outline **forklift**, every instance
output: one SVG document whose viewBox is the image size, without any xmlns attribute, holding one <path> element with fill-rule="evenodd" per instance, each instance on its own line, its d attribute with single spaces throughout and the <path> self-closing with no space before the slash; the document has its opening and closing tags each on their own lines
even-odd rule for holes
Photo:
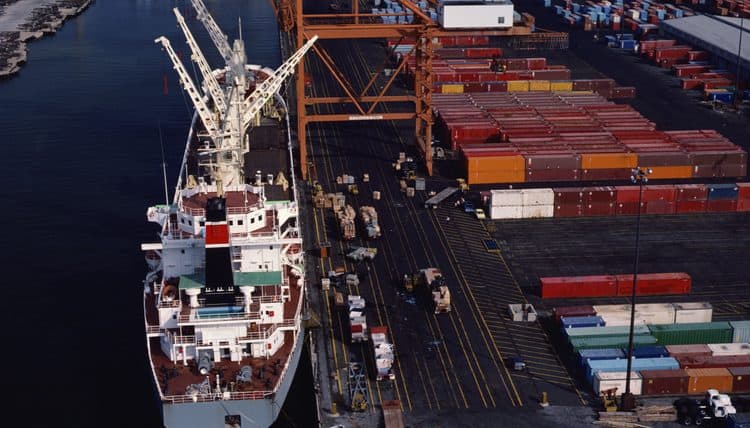
<svg viewBox="0 0 750 428">
<path fill-rule="evenodd" d="M 611 388 L 600 392 L 603 407 L 606 412 L 614 412 L 618 411 L 617 401 L 616 397 L 617 387 Z"/>
</svg>

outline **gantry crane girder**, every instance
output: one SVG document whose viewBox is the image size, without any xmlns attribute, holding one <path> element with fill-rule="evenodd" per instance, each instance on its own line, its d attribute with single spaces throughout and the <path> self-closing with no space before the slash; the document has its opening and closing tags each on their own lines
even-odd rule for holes
<svg viewBox="0 0 750 428">
<path fill-rule="evenodd" d="M 303 0 L 269 0 L 283 31 L 293 31 L 297 50 L 315 34 L 321 40 L 351 39 L 396 38 L 414 40 L 415 44 L 411 51 L 404 55 L 386 84 L 374 95 L 373 85 L 385 66 L 372 75 L 368 83 L 362 91 L 356 92 L 321 43 L 311 49 L 344 92 L 345 96 L 308 97 L 305 90 L 306 75 L 304 61 L 297 63 L 296 96 L 297 130 L 301 172 L 304 179 L 308 178 L 308 169 L 306 139 L 306 125 L 315 122 L 333 122 L 367 120 L 415 120 L 415 140 L 426 166 L 427 174 L 432 175 L 432 63 L 434 55 L 433 38 L 443 36 L 477 35 L 500 36 L 527 35 L 531 33 L 531 26 L 515 26 L 507 30 L 457 31 L 443 29 L 409 0 L 397 1 L 415 17 L 412 23 L 385 24 L 381 20 L 382 14 L 359 13 L 359 0 L 352 0 L 351 13 L 303 14 Z M 415 60 L 414 95 L 386 95 L 395 80 L 412 56 Z M 352 105 L 355 111 L 351 114 L 308 114 L 308 106 L 332 103 Z M 376 111 L 377 107 L 392 103 L 413 103 L 414 108 L 409 112 Z M 407 12 L 389 14 L 393 16 L 404 16 Z"/>
</svg>

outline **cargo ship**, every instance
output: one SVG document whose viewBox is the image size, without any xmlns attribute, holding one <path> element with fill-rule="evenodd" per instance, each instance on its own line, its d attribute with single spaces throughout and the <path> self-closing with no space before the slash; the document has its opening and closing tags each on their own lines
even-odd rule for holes
<svg viewBox="0 0 750 428">
<path fill-rule="evenodd" d="M 178 9 L 173 9 L 203 80 L 199 91 L 167 38 L 160 37 L 154 41 L 165 49 L 195 109 L 173 198 L 169 200 L 166 176 L 164 180 L 166 203 L 148 208 L 147 219 L 159 225 L 158 242 L 142 244 L 149 267 L 144 289 L 143 307 L 150 364 L 162 410 L 163 424 L 168 427 L 202 427 L 270 426 L 276 419 L 288 394 L 299 361 L 304 337 L 305 274 L 303 240 L 298 217 L 298 202 L 286 103 L 278 90 L 314 41 L 315 37 L 276 70 L 247 63 L 243 40 L 235 40 L 231 46 L 200 0 L 193 0 L 199 22 L 203 23 L 226 64 L 218 69 L 210 68 Z"/>
</svg>

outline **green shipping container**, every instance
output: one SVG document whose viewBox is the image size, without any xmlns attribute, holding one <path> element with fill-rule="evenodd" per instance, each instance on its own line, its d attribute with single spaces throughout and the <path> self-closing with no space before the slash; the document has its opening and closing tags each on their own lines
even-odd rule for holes
<svg viewBox="0 0 750 428">
<path fill-rule="evenodd" d="M 705 323 L 668 324 L 664 325 L 648 325 L 652 335 L 657 338 L 660 345 L 704 344 L 719 343 L 730 343 L 732 340 L 732 327 L 726 322 L 709 322 Z"/>
<path fill-rule="evenodd" d="M 586 349 L 597 349 L 620 348 L 627 348 L 629 344 L 629 335 L 623 335 L 621 336 L 591 337 L 583 338 L 571 338 L 570 342 L 575 352 Z M 634 347 L 649 345 L 653 345 L 657 343 L 657 339 L 650 335 L 634 335 L 633 338 Z"/>
<path fill-rule="evenodd" d="M 602 326 L 598 327 L 582 327 L 565 329 L 565 332 L 570 339 L 575 338 L 593 337 L 616 336 L 629 335 L 629 326 Z M 634 335 L 649 334 L 649 328 L 645 325 L 634 325 Z"/>
</svg>

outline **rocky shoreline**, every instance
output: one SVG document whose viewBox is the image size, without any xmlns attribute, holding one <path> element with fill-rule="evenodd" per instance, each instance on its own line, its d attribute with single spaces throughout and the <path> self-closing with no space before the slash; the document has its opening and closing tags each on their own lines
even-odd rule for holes
<svg viewBox="0 0 750 428">
<path fill-rule="evenodd" d="M 78 15 L 91 4 L 94 0 L 59 0 L 51 4 L 47 4 L 32 10 L 26 21 L 18 26 L 18 31 L 8 31 L 0 32 L 0 78 L 8 77 L 18 72 L 22 64 L 26 62 L 27 56 L 27 41 L 39 38 L 46 34 L 54 34 L 68 18 Z"/>
</svg>

